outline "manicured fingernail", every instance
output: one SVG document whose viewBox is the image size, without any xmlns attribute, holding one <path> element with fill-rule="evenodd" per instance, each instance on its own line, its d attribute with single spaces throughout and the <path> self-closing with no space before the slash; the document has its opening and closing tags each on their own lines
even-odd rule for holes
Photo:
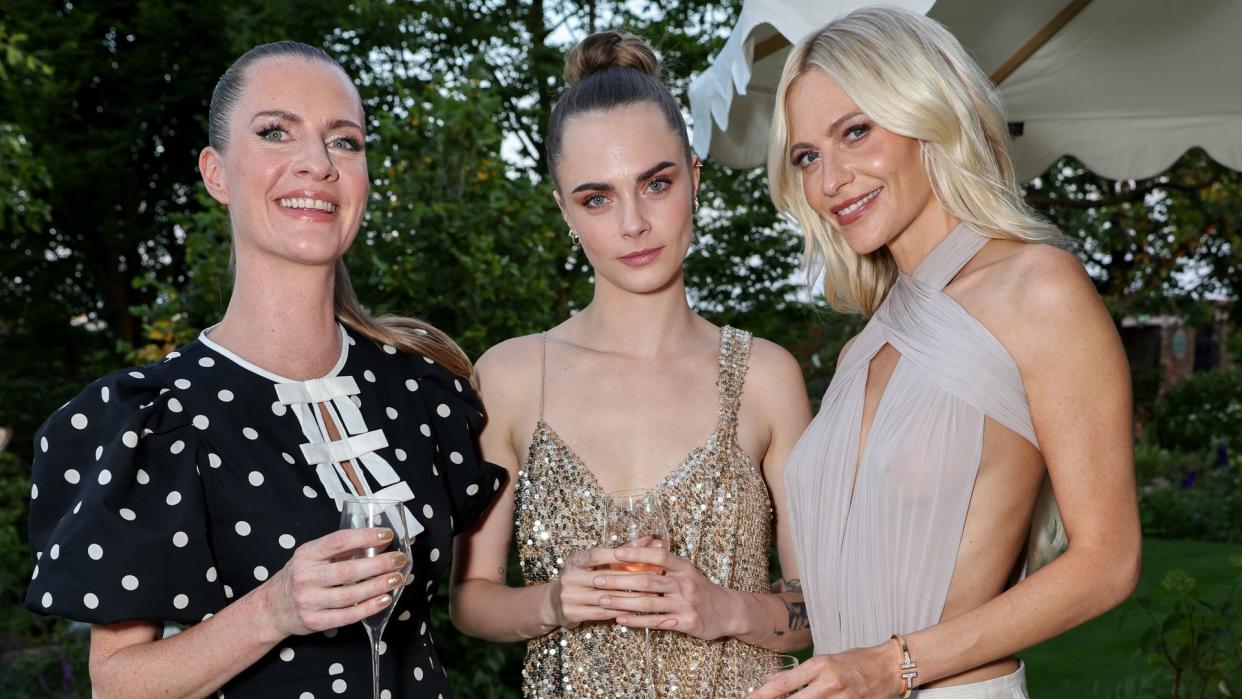
<svg viewBox="0 0 1242 699">
<path fill-rule="evenodd" d="M 398 575 L 393 575 L 388 578 L 386 582 L 388 587 L 392 588 L 397 586 L 401 582 L 402 578 Z"/>
<path fill-rule="evenodd" d="M 614 549 L 616 557 L 623 559 L 629 557 L 629 551 L 624 548 L 618 548 Z"/>
<path fill-rule="evenodd" d="M 393 539 L 393 530 L 386 528 L 381 528 L 378 532 L 378 538 L 382 541 L 387 541 Z"/>
<path fill-rule="evenodd" d="M 600 598 L 600 606 L 609 606 L 612 601 L 610 597 L 605 596 Z"/>
<path fill-rule="evenodd" d="M 623 626 L 626 626 L 630 623 L 628 617 L 619 617 L 616 619 L 616 623 Z"/>
<path fill-rule="evenodd" d="M 602 576 L 596 576 L 593 580 L 593 584 L 596 586 L 602 586 L 606 584 L 606 578 Z"/>
<path fill-rule="evenodd" d="M 671 629 L 676 627 L 677 623 L 677 619 L 669 619 L 659 624 L 660 628 L 665 629 Z"/>
<path fill-rule="evenodd" d="M 392 564 L 394 568 L 400 568 L 406 565 L 410 561 L 403 553 L 397 553 L 393 558 L 393 562 Z"/>
<path fill-rule="evenodd" d="M 391 603 L 392 599 L 390 595 L 384 595 L 377 599 L 377 606 L 384 607 Z"/>
</svg>

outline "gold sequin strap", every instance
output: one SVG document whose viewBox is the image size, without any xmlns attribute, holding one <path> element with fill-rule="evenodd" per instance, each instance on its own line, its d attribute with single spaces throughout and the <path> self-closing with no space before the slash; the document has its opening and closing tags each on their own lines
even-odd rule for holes
<svg viewBox="0 0 1242 699">
<path fill-rule="evenodd" d="M 540 386 L 538 406 L 538 419 L 542 422 L 544 415 L 546 360 L 546 351 L 547 331 L 540 334 Z"/>
<path fill-rule="evenodd" d="M 731 439 L 737 425 L 740 400 L 747 370 L 752 338 L 751 333 L 728 326 L 724 326 L 721 331 L 722 335 L 717 383 L 720 399 L 718 414 L 720 434 Z"/>
</svg>

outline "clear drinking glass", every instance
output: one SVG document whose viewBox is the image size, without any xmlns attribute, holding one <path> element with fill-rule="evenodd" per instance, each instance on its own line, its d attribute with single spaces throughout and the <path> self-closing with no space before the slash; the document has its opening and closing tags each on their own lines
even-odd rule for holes
<svg viewBox="0 0 1242 699">
<path fill-rule="evenodd" d="M 404 587 L 404 580 L 410 572 L 412 565 L 410 542 L 407 532 L 404 505 L 399 501 L 363 497 L 347 497 L 342 500 L 340 529 L 387 528 L 392 530 L 393 537 L 380 545 L 350 552 L 346 558 L 369 558 L 392 552 L 404 553 L 408 563 L 399 570 L 383 573 L 388 576 L 395 572 L 402 575 L 403 583 L 389 593 L 392 598 L 391 602 L 378 612 L 361 620 L 370 641 L 373 699 L 379 699 L 379 660 L 381 636 Z"/>
<path fill-rule="evenodd" d="M 765 678 L 775 673 L 792 669 L 798 666 L 799 659 L 791 655 L 775 654 L 764 654 L 750 660 L 745 667 L 745 691 L 749 693 L 753 692 L 763 685 Z"/>
<path fill-rule="evenodd" d="M 603 546 L 614 548 L 621 547 L 668 546 L 668 526 L 659 496 L 651 491 L 639 489 L 608 493 L 604 509 L 606 514 Z M 644 670 L 647 680 L 649 697 L 653 699 L 656 695 L 655 685 L 656 681 L 651 652 L 650 629 L 644 629 Z M 659 573 L 663 570 L 655 564 L 631 562 L 614 562 L 608 566 L 614 570 L 629 572 L 648 572 Z"/>
</svg>

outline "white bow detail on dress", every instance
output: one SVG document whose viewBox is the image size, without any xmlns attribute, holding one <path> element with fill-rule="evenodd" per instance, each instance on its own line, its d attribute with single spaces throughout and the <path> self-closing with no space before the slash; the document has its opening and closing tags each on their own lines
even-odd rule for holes
<svg viewBox="0 0 1242 699">
<path fill-rule="evenodd" d="M 340 510 L 342 498 L 351 494 L 407 502 L 415 498 L 413 492 L 378 451 L 389 445 L 382 429 L 368 430 L 360 410 L 352 397 L 360 393 L 356 380 L 349 376 L 334 376 L 306 381 L 275 384 L 275 390 L 280 403 L 292 408 L 308 441 L 301 446 L 303 457 L 313 467 L 328 496 L 332 498 Z M 358 492 L 342 466 L 347 460 L 360 464 L 381 489 L 373 490 L 364 477 L 359 478 L 365 492 Z M 423 527 L 405 505 L 407 535 L 411 538 L 422 531 Z M 325 412 L 343 438 L 331 440 L 324 419 Z M 325 406 L 323 411 L 316 409 L 316 405 Z"/>
</svg>

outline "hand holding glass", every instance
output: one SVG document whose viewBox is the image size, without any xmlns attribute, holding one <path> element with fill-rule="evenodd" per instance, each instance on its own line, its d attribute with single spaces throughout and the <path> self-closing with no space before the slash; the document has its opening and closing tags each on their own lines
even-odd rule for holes
<svg viewBox="0 0 1242 699">
<path fill-rule="evenodd" d="M 404 506 L 400 501 L 375 499 L 364 497 L 349 497 L 342 501 L 340 529 L 387 528 L 392 530 L 394 536 L 374 547 L 354 550 L 348 554 L 349 558 L 370 558 L 390 552 L 404 553 L 407 564 L 395 572 L 400 574 L 404 580 L 412 568 L 410 542 L 407 532 Z M 371 647 L 373 699 L 379 699 L 379 656 L 381 636 L 404 587 L 403 583 L 391 591 L 392 601 L 378 612 L 361 620 L 366 630 Z"/>
<path fill-rule="evenodd" d="M 606 515 L 603 546 L 612 548 L 646 546 L 668 546 L 668 528 L 659 496 L 647 490 L 626 490 L 608 494 L 604 507 Z M 653 699 L 656 695 L 654 670 L 651 655 L 650 630 L 644 628 L 644 657 L 648 688 L 647 695 Z M 636 573 L 663 573 L 662 568 L 653 564 L 617 561 L 608 565 L 614 570 Z"/>
</svg>

